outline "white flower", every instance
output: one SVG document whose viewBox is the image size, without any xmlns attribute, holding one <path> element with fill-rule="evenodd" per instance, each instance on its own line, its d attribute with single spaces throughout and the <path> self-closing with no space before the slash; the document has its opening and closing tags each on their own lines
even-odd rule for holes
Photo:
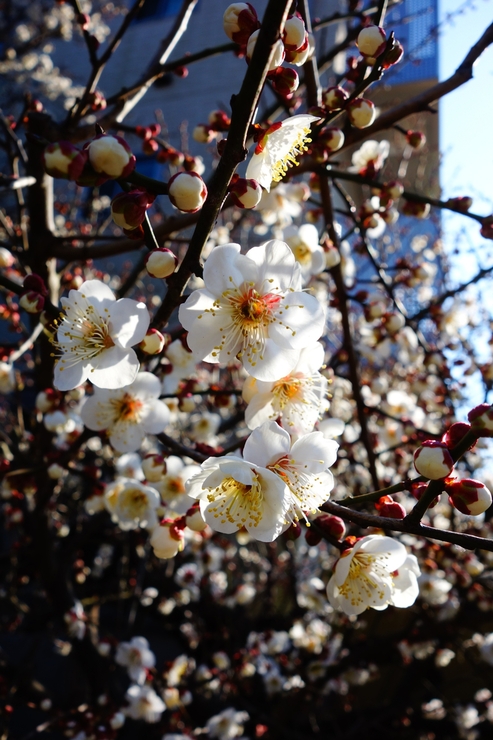
<svg viewBox="0 0 493 740">
<path fill-rule="evenodd" d="M 133 382 L 139 370 L 139 362 L 132 346 L 140 342 L 146 334 L 149 323 L 149 314 L 144 303 L 124 298 L 117 300 L 108 286 L 96 279 L 83 283 L 80 290 L 71 290 L 68 297 L 61 300 L 64 313 L 60 316 L 56 345 L 60 356 L 55 366 L 54 386 L 61 391 L 74 389 L 89 379 L 96 387 L 113 389 L 120 388 Z"/>
<path fill-rule="evenodd" d="M 243 392 L 244 399 L 248 404 L 245 414 L 245 420 L 249 429 L 254 429 L 266 421 L 281 418 L 280 424 L 292 434 L 302 435 L 311 431 L 320 415 L 328 405 L 327 396 L 328 383 L 318 370 L 322 366 L 324 359 L 324 350 L 321 344 L 317 343 L 301 351 L 299 361 L 290 373 L 276 382 L 257 381 L 253 377 L 246 380 Z"/>
<path fill-rule="evenodd" d="M 239 245 L 233 244 L 216 247 L 205 264 L 204 273 L 205 288 L 194 291 L 180 308 L 179 317 L 188 334 L 187 341 L 197 359 L 212 363 L 231 362 L 236 358 L 240 359 L 248 373 L 259 380 L 274 381 L 285 376 L 298 362 L 301 350 L 318 340 L 323 331 L 325 315 L 322 305 L 312 296 L 302 292 L 300 270 L 289 247 L 281 241 L 273 240 L 242 255 Z"/>
<path fill-rule="evenodd" d="M 198 472 L 200 468 L 197 464 L 185 465 L 179 456 L 170 456 L 166 458 L 166 473 L 161 477 L 159 481 L 154 482 L 154 486 L 159 492 L 162 499 L 167 505 L 166 515 L 169 516 L 168 509 L 179 515 L 185 514 L 195 501 L 187 494 L 186 483 L 190 477 Z"/>
<path fill-rule="evenodd" d="M 188 481 L 187 490 L 190 496 L 199 500 L 202 516 L 213 530 L 229 534 L 244 527 L 255 539 L 266 542 L 272 542 L 285 528 L 285 518 L 289 504 L 285 484 L 281 478 L 271 471 L 235 456 L 208 458 L 201 466 L 202 470 Z"/>
<path fill-rule="evenodd" d="M 417 578 L 420 571 L 415 556 L 407 554 L 406 548 L 399 542 L 389 537 L 374 535 L 369 535 L 359 540 L 353 548 L 344 552 L 336 564 L 334 574 L 327 585 L 327 592 L 330 604 L 336 609 L 343 611 L 349 615 L 358 615 L 370 607 L 382 611 L 390 604 L 399 607 L 407 607 L 413 604 L 419 593 Z"/>
<path fill-rule="evenodd" d="M 285 523 L 289 524 L 293 521 L 305 516 L 304 512 L 313 512 L 327 500 L 334 485 L 334 479 L 328 468 L 335 463 L 339 445 L 333 440 L 326 439 L 320 431 L 307 434 L 292 442 L 290 435 L 275 422 L 267 422 L 254 431 L 246 441 L 243 453 L 244 459 L 263 467 L 277 474 L 289 489 L 288 502 L 288 510 L 285 517 Z"/>
<path fill-rule="evenodd" d="M 231 740 L 243 734 L 243 723 L 249 719 L 249 715 L 245 712 L 241 712 L 237 711 L 233 708 L 227 708 L 218 714 L 212 717 L 207 721 L 206 726 L 210 738 L 218 738 L 218 740 Z"/>
<path fill-rule="evenodd" d="M 155 655 L 149 648 L 149 644 L 146 638 L 138 636 L 132 638 L 130 642 L 123 642 L 118 645 L 115 657 L 116 663 L 127 668 L 129 677 L 137 684 L 142 685 L 145 683 L 147 674 L 146 669 L 154 667 L 155 663 Z"/>
<path fill-rule="evenodd" d="M 130 705 L 124 709 L 125 714 L 131 718 L 137 720 L 141 719 L 149 723 L 155 723 L 159 721 L 163 712 L 166 710 L 166 705 L 150 686 L 131 685 L 126 693 L 126 698 Z"/>
<path fill-rule="evenodd" d="M 297 164 L 296 156 L 307 150 L 306 144 L 310 142 L 310 124 L 318 120 L 315 116 L 304 114 L 292 116 L 292 117 L 272 125 L 258 142 L 246 171 L 246 178 L 251 178 L 259 182 L 262 187 L 269 191 L 272 181 L 280 182 L 290 167 Z"/>
<path fill-rule="evenodd" d="M 157 434 L 163 431 L 169 421 L 170 413 L 166 404 L 158 400 L 161 390 L 161 381 L 150 372 L 141 372 L 133 383 L 116 390 L 95 389 L 93 395 L 86 398 L 81 410 L 81 416 L 84 423 L 88 428 L 96 431 L 107 430 L 111 444 L 118 452 L 133 452 L 140 448 L 147 434 Z"/>
<path fill-rule="evenodd" d="M 140 526 L 151 529 L 158 524 L 156 510 L 160 503 L 160 498 L 158 493 L 155 489 L 145 485 L 136 480 L 130 479 L 121 479 L 107 487 L 104 496 L 105 505 L 114 520 L 122 530 L 136 529 Z"/>
<path fill-rule="evenodd" d="M 306 280 L 312 275 L 321 273 L 326 268 L 325 259 L 325 253 L 319 243 L 319 237 L 317 228 L 312 224 L 304 224 L 300 227 L 288 226 L 283 233 L 283 238 L 291 249 L 297 261 L 300 265 L 303 276 Z"/>
<path fill-rule="evenodd" d="M 449 598 L 449 593 L 452 588 L 452 584 L 446 580 L 444 571 L 439 570 L 431 573 L 424 573 L 420 575 L 418 582 L 421 598 L 429 604 L 435 606 L 440 606 L 446 603 Z"/>
<path fill-rule="evenodd" d="M 362 145 L 352 156 L 352 165 L 349 169 L 350 172 L 356 172 L 365 177 L 373 178 L 382 167 L 389 154 L 390 148 L 389 142 L 385 140 L 378 142 L 374 140 L 367 140 Z"/>
</svg>

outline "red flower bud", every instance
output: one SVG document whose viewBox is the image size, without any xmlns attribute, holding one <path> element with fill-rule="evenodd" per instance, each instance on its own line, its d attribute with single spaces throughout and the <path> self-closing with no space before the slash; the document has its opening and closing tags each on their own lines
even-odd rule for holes
<svg viewBox="0 0 493 740">
<path fill-rule="evenodd" d="M 471 424 L 472 430 L 476 433 L 478 437 L 493 437 L 493 406 L 489 404 L 485 403 L 472 409 L 468 414 L 468 419 Z"/>
<path fill-rule="evenodd" d="M 413 149 L 418 150 L 422 148 L 426 143 L 426 138 L 425 134 L 419 131 L 413 131 L 409 130 L 406 134 L 406 139 L 408 143 Z"/>
<path fill-rule="evenodd" d="M 471 425 L 465 422 L 457 422 L 452 424 L 448 430 L 443 434 L 441 441 L 445 443 L 448 448 L 452 448 L 456 446 L 471 429 Z M 472 443 L 469 449 L 470 449 L 475 445 Z"/>
<path fill-rule="evenodd" d="M 375 507 L 381 516 L 396 519 L 402 519 L 406 516 L 406 512 L 403 506 L 399 503 L 395 501 L 389 496 L 384 496 L 375 502 Z"/>
<path fill-rule="evenodd" d="M 136 228 L 141 225 L 144 220 L 146 212 L 149 207 L 155 200 L 155 195 L 143 190 L 138 189 L 128 192 L 124 192 L 120 193 L 114 197 L 111 203 L 111 209 L 112 217 L 117 226 L 122 228 L 131 230 Z"/>
</svg>

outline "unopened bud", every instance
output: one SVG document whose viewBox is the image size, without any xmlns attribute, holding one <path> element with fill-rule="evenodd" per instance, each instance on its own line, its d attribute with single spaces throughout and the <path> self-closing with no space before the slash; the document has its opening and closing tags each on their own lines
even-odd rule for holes
<svg viewBox="0 0 493 740">
<path fill-rule="evenodd" d="M 449 198 L 446 203 L 447 206 L 462 213 L 467 213 L 470 209 L 473 203 L 473 198 L 466 196 L 461 196 L 453 198 Z"/>
<path fill-rule="evenodd" d="M 273 54 L 269 66 L 268 71 L 271 72 L 278 68 L 283 63 L 285 55 L 284 45 L 280 39 L 275 44 Z M 246 51 L 246 59 L 248 63 L 250 63 L 257 40 L 258 39 L 259 31 L 257 30 L 252 34 L 248 40 Z"/>
<path fill-rule="evenodd" d="M 49 478 L 53 480 L 57 480 L 64 476 L 65 472 L 66 472 L 64 468 L 57 463 L 53 463 L 48 467 L 47 471 Z"/>
<path fill-rule="evenodd" d="M 401 211 L 403 215 L 412 216 L 421 219 L 425 219 L 429 215 L 430 209 L 430 203 L 422 203 L 415 201 L 410 201 L 406 200 L 402 202 Z"/>
<path fill-rule="evenodd" d="M 166 475 L 167 469 L 166 461 L 163 456 L 157 453 L 148 453 L 142 461 L 142 468 L 145 477 L 148 482 L 158 482 Z"/>
<path fill-rule="evenodd" d="M 40 313 L 44 307 L 45 300 L 44 296 L 39 293 L 35 291 L 29 291 L 20 295 L 19 303 L 20 307 L 29 313 L 34 314 Z"/>
<path fill-rule="evenodd" d="M 183 529 L 178 526 L 173 520 L 163 520 L 153 531 L 150 539 L 150 543 L 153 548 L 155 556 L 160 559 L 168 559 L 176 556 L 184 547 L 184 536 Z"/>
<path fill-rule="evenodd" d="M 274 90 L 284 97 L 290 99 L 298 88 L 299 84 L 299 76 L 296 70 L 280 66 L 274 71 L 269 78 Z"/>
<path fill-rule="evenodd" d="M 151 327 L 144 338 L 139 345 L 140 349 L 147 354 L 154 355 L 161 353 L 165 345 L 165 337 L 157 330 Z"/>
<path fill-rule="evenodd" d="M 337 86 L 335 87 L 330 87 L 324 92 L 322 97 L 323 103 L 328 110 L 333 111 L 342 109 L 349 96 L 347 92 L 341 87 Z"/>
<path fill-rule="evenodd" d="M 375 106 L 370 100 L 362 98 L 357 98 L 350 103 L 347 107 L 347 111 L 349 119 L 352 125 L 358 128 L 365 128 L 371 125 L 375 119 L 376 113 Z"/>
<path fill-rule="evenodd" d="M 305 533 L 305 540 L 309 546 L 317 546 L 322 540 L 322 535 L 317 532 L 312 526 L 306 528 Z"/>
<path fill-rule="evenodd" d="M 314 54 L 315 44 L 313 35 L 306 33 L 305 36 L 305 42 L 301 47 L 295 50 L 286 50 L 285 59 L 288 63 L 296 66 L 300 66 L 304 65 L 308 58 Z"/>
<path fill-rule="evenodd" d="M 181 172 L 174 175 L 168 182 L 168 193 L 170 200 L 175 207 L 184 212 L 193 213 L 199 210 L 203 205 L 207 197 L 207 189 L 205 184 L 201 177 L 195 172 Z"/>
<path fill-rule="evenodd" d="M 361 30 L 358 36 L 356 43 L 361 54 L 367 57 L 377 58 L 385 49 L 386 43 L 386 35 L 384 29 L 378 26 L 372 25 Z"/>
<path fill-rule="evenodd" d="M 227 113 L 219 109 L 211 112 L 208 117 L 209 126 L 216 131 L 224 132 L 229 130 L 231 124 L 231 120 Z"/>
<path fill-rule="evenodd" d="M 406 139 L 408 143 L 413 149 L 418 150 L 424 147 L 426 143 L 426 138 L 425 134 L 419 131 L 413 131 L 409 130 L 406 134 Z"/>
<path fill-rule="evenodd" d="M 375 507 L 381 516 L 384 517 L 396 519 L 402 519 L 406 516 L 406 512 L 403 506 L 399 503 L 395 501 L 389 496 L 384 496 L 375 502 Z"/>
<path fill-rule="evenodd" d="M 489 404 L 485 403 L 472 409 L 468 414 L 468 419 L 471 425 L 472 431 L 476 433 L 478 437 L 493 437 L 493 406 Z"/>
<path fill-rule="evenodd" d="M 260 201 L 262 194 L 262 189 L 260 185 L 256 180 L 243 178 L 238 177 L 232 181 L 229 187 L 229 191 L 234 204 L 239 207 L 249 209 L 254 208 Z"/>
<path fill-rule="evenodd" d="M 441 441 L 445 443 L 449 449 L 455 447 L 465 436 L 471 429 L 471 425 L 465 422 L 457 422 L 452 424 L 448 430 L 443 434 Z M 471 447 L 475 445 L 472 443 Z"/>
<path fill-rule="evenodd" d="M 286 49 L 290 51 L 295 51 L 301 48 L 305 44 L 306 38 L 306 31 L 304 22 L 302 18 L 296 15 L 292 16 L 293 17 L 288 18 L 285 24 L 283 35 L 283 43 Z"/>
<path fill-rule="evenodd" d="M 316 524 L 327 534 L 338 540 L 342 540 L 345 536 L 346 528 L 344 521 L 339 517 L 325 514 L 315 519 Z"/>
<path fill-rule="evenodd" d="M 190 529 L 196 532 L 202 532 L 207 528 L 207 524 L 204 519 L 201 513 L 198 502 L 187 511 L 185 516 L 186 524 Z"/>
<path fill-rule="evenodd" d="M 90 163 L 95 172 L 100 173 L 109 178 L 115 178 L 126 177 L 134 170 L 136 163 L 136 159 L 126 141 L 118 136 L 104 134 L 100 134 L 91 141 L 87 146 L 88 155 Z"/>
<path fill-rule="evenodd" d="M 83 170 L 87 160 L 87 153 L 79 149 L 69 142 L 64 141 L 60 141 L 48 145 L 45 149 L 43 155 L 44 166 L 47 173 L 54 178 L 61 178 L 71 180 L 77 180 L 80 176 Z"/>
<path fill-rule="evenodd" d="M 434 440 L 427 440 L 414 452 L 414 464 L 415 468 L 419 474 L 430 480 L 438 480 L 450 476 L 454 466 L 454 461 L 445 443 Z"/>
<path fill-rule="evenodd" d="M 223 25 L 226 35 L 233 41 L 241 46 L 246 45 L 252 33 L 258 29 L 260 25 L 255 9 L 250 3 L 232 3 L 225 11 L 223 17 Z"/>
<path fill-rule="evenodd" d="M 0 247 L 0 268 L 6 268 L 10 267 L 14 264 L 15 260 L 13 254 L 7 249 L 3 247 Z"/>
<path fill-rule="evenodd" d="M 27 291 L 33 291 L 39 293 L 44 296 L 48 296 L 48 291 L 43 280 L 40 276 L 35 273 L 31 273 L 24 278 L 23 284 L 23 288 Z"/>
<path fill-rule="evenodd" d="M 176 256 L 169 248 L 159 248 L 149 252 L 146 257 L 146 269 L 149 275 L 152 277 L 164 279 L 174 272 L 178 261 Z"/>
<path fill-rule="evenodd" d="M 111 212 L 113 220 L 118 227 L 130 230 L 135 229 L 143 223 L 147 209 L 153 203 L 155 196 L 148 192 L 137 189 L 129 192 L 124 192 L 120 193 L 114 197 L 111 203 Z"/>
<path fill-rule="evenodd" d="M 386 53 L 383 62 L 383 68 L 387 69 L 396 64 L 400 61 L 404 53 L 404 48 L 401 43 L 397 40 L 395 40 L 393 47 Z"/>
<path fill-rule="evenodd" d="M 333 152 L 338 151 L 344 144 L 345 138 L 344 134 L 342 130 L 336 127 L 329 127 L 324 129 L 319 140 L 321 143 L 328 151 Z"/>
<path fill-rule="evenodd" d="M 209 143 L 215 139 L 217 134 L 212 128 L 204 124 L 198 124 L 193 130 L 192 135 L 193 139 L 199 143 L 203 143 L 205 144 Z"/>
<path fill-rule="evenodd" d="M 449 496 L 449 501 L 452 506 L 461 512 L 467 515 L 476 516 L 483 513 L 491 506 L 492 500 L 492 496 L 488 488 L 482 482 L 472 479 L 463 479 L 461 480 L 451 480 L 445 482 L 445 490 Z"/>
</svg>

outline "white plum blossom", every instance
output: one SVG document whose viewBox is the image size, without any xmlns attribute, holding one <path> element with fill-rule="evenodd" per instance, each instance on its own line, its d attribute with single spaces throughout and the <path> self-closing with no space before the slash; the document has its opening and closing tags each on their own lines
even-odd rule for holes
<svg viewBox="0 0 493 740">
<path fill-rule="evenodd" d="M 15 389 L 16 385 L 15 377 L 15 373 L 13 365 L 7 362 L 0 361 L 0 393 L 4 394 L 9 393 Z"/>
<path fill-rule="evenodd" d="M 327 593 L 330 604 L 336 609 L 343 611 L 349 615 L 359 615 L 368 608 L 383 610 L 390 604 L 399 607 L 404 608 L 412 605 L 418 596 L 419 590 L 417 578 L 420 572 L 416 557 L 407 553 L 405 546 L 393 538 L 377 535 L 369 535 L 357 541 L 354 547 L 343 552 L 335 567 L 334 573 L 327 586 Z"/>
<path fill-rule="evenodd" d="M 366 140 L 358 150 L 353 153 L 352 158 L 352 165 L 348 171 L 352 172 L 356 172 L 366 177 L 374 177 L 377 172 L 382 168 L 389 154 L 390 148 L 389 142 L 385 140 L 379 142 L 375 140 Z"/>
<path fill-rule="evenodd" d="M 280 182 L 290 167 L 297 164 L 296 157 L 307 149 L 306 144 L 310 142 L 310 124 L 320 119 L 314 116 L 306 114 L 300 114 L 276 123 L 271 126 L 257 143 L 256 147 L 246 171 L 246 178 L 256 180 L 265 190 L 269 191 L 272 181 Z"/>
<path fill-rule="evenodd" d="M 213 530 L 228 534 L 244 528 L 256 539 L 265 542 L 272 542 L 285 528 L 285 519 L 289 504 L 284 481 L 272 471 L 232 455 L 223 457 L 209 458 L 201 465 L 202 469 L 187 482 L 187 492 L 193 498 L 198 499 L 203 518 Z"/>
<path fill-rule="evenodd" d="M 112 390 L 95 388 L 93 395 L 86 398 L 81 410 L 81 417 L 87 428 L 98 431 L 107 430 L 111 444 L 118 452 L 133 452 L 140 448 L 147 434 L 157 434 L 163 431 L 169 421 L 170 413 L 165 403 L 159 400 L 161 389 L 161 381 L 149 371 L 138 374 L 134 382 L 120 389 Z"/>
<path fill-rule="evenodd" d="M 319 237 L 317 228 L 312 224 L 304 224 L 299 227 L 289 226 L 283 231 L 283 238 L 291 249 L 296 259 L 299 264 L 304 278 L 308 279 L 313 275 L 321 273 L 326 268 L 325 253 L 319 243 Z"/>
<path fill-rule="evenodd" d="M 245 444 L 243 454 L 244 458 L 277 474 L 287 487 L 288 510 L 284 522 L 290 524 L 301 517 L 306 518 L 305 512 L 314 512 L 327 500 L 334 485 L 333 474 L 327 469 L 335 463 L 339 446 L 337 442 L 325 438 L 321 432 L 314 432 L 305 435 L 293 442 L 289 434 L 275 422 L 266 422 L 252 432 Z"/>
<path fill-rule="evenodd" d="M 134 479 L 120 479 L 107 487 L 104 496 L 105 505 L 112 517 L 122 530 L 131 530 L 140 527 L 153 528 L 158 524 L 156 510 L 160 504 L 160 496 L 156 490 Z"/>
<path fill-rule="evenodd" d="M 280 419 L 280 424 L 292 434 L 302 435 L 312 431 L 319 417 L 328 406 L 327 395 L 328 381 L 319 371 L 324 361 L 324 350 L 322 344 L 318 342 L 301 351 L 299 361 L 289 374 L 275 382 L 260 381 L 253 378 L 247 378 L 243 391 L 243 398 L 248 404 L 245 414 L 245 420 L 249 428 L 253 430 L 266 421 Z"/>
<path fill-rule="evenodd" d="M 62 391 L 74 389 L 88 379 L 99 388 L 115 389 L 133 383 L 140 367 L 137 355 L 131 347 L 144 339 L 149 325 L 149 314 L 144 303 L 125 298 L 117 300 L 109 287 L 99 280 L 90 280 L 82 284 L 80 290 L 71 290 L 68 297 L 61 299 L 63 311 L 59 320 L 55 345 L 59 356 L 55 365 L 54 387 Z"/>
<path fill-rule="evenodd" d="M 149 723 L 155 723 L 159 721 L 163 712 L 167 709 L 163 701 L 150 686 L 131 685 L 126 693 L 126 698 L 130 705 L 124 709 L 125 714 L 129 717 L 136 720 L 143 720 Z"/>
<path fill-rule="evenodd" d="M 244 729 L 242 724 L 249 719 L 249 715 L 243 711 L 238 711 L 233 708 L 228 708 L 210 718 L 206 724 L 206 728 L 210 737 L 220 740 L 231 740 L 242 735 Z"/>
<path fill-rule="evenodd" d="M 298 362 L 301 350 L 317 341 L 323 330 L 325 319 L 324 309 L 316 298 L 301 291 L 301 274 L 292 252 L 285 243 L 273 239 L 262 246 L 250 249 L 246 256 L 241 254 L 239 245 L 231 244 L 216 247 L 206 262 L 204 270 L 205 288 L 194 291 L 180 308 L 179 317 L 182 324 L 189 333 L 187 341 L 197 359 L 212 363 L 231 362 L 238 358 L 249 374 L 260 380 L 273 381 L 285 376 Z"/>
<path fill-rule="evenodd" d="M 178 515 L 182 515 L 186 513 L 194 503 L 193 499 L 187 494 L 186 482 L 201 469 L 197 464 L 185 464 L 181 458 L 172 455 L 166 458 L 166 473 L 157 481 L 153 484 L 160 494 L 162 501 L 167 505 L 166 516 L 170 515 L 168 509 Z"/>
<path fill-rule="evenodd" d="M 129 677 L 137 684 L 142 685 L 145 683 L 147 674 L 146 669 L 154 667 L 156 661 L 154 653 L 150 650 L 148 642 L 146 638 L 139 636 L 135 636 L 128 642 L 123 642 L 118 645 L 115 657 L 116 663 L 127 668 Z"/>
</svg>

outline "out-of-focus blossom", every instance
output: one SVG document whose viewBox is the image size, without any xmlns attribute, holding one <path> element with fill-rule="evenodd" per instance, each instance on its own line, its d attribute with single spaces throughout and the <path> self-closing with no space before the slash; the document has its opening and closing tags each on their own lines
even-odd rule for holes
<svg viewBox="0 0 493 740">
<path fill-rule="evenodd" d="M 249 719 L 249 715 L 243 711 L 238 711 L 233 708 L 228 708 L 210 718 L 206 724 L 206 728 L 211 738 L 218 738 L 218 740 L 231 740 L 242 735 L 244 730 L 243 723 Z"/>
<path fill-rule="evenodd" d="M 283 231 L 283 239 L 291 249 L 294 255 L 296 260 L 299 264 L 304 278 L 306 279 L 321 272 L 325 269 L 325 253 L 319 242 L 318 230 L 313 224 L 304 224 L 299 227 L 289 226 Z"/>
<path fill-rule="evenodd" d="M 143 720 L 149 723 L 155 723 L 159 721 L 163 712 L 167 709 L 163 701 L 150 686 L 131 685 L 125 694 L 129 705 L 124 710 L 125 714 L 129 717 L 136 720 Z"/>
<path fill-rule="evenodd" d="M 149 649 L 149 644 L 146 638 L 139 636 L 131 638 L 130 642 L 122 642 L 118 645 L 115 657 L 116 663 L 127 668 L 128 674 L 132 681 L 140 685 L 145 684 L 147 673 L 146 669 L 153 668 L 155 664 L 155 654 Z"/>
<path fill-rule="evenodd" d="M 128 479 L 121 479 L 107 487 L 104 495 L 105 505 L 114 520 L 122 530 L 129 530 L 144 527 L 151 529 L 157 525 L 156 510 L 160 503 L 160 498 L 158 493 L 155 489 L 145 485 L 136 480 Z"/>
</svg>

